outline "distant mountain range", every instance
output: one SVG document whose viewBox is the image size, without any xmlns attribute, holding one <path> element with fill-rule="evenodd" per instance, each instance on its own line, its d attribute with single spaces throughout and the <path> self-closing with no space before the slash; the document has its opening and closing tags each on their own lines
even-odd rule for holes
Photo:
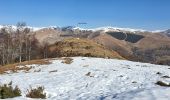
<svg viewBox="0 0 170 100">
<path fill-rule="evenodd" d="M 90 29 L 72 26 L 61 27 L 55 26 L 41 27 L 35 27 L 27 26 L 24 28 L 30 28 L 32 31 L 36 31 L 44 29 L 60 29 L 65 28 L 75 30 L 80 30 L 84 31 L 82 30 L 86 31 L 84 30 L 89 31 L 95 31 L 93 32 L 98 31 L 102 31 L 106 32 L 110 31 L 114 31 L 118 32 L 122 31 L 129 32 L 147 32 L 158 33 L 159 32 L 170 33 L 170 29 L 164 30 L 160 30 L 150 31 L 141 29 L 127 28 L 113 27 L 111 26 L 101 27 Z M 3 28 L 8 28 L 6 29 L 11 28 L 14 30 L 18 29 L 17 28 L 17 26 L 13 25 L 0 25 L 0 29 Z"/>
<path fill-rule="evenodd" d="M 85 29 L 78 27 L 71 26 L 63 27 L 51 26 L 49 27 L 43 27 L 39 28 L 33 27 L 26 27 L 31 29 L 30 33 L 35 34 L 35 36 L 41 45 L 42 45 L 46 42 L 52 45 L 59 41 L 62 41 L 69 38 L 83 38 L 89 40 L 91 40 L 97 43 L 102 45 L 107 48 L 115 51 L 121 55 L 119 56 L 121 56 L 129 60 L 145 62 L 160 64 L 170 65 L 170 29 L 168 29 L 164 31 L 149 31 L 138 29 L 125 28 L 109 27 L 103 27 L 92 29 Z M 17 28 L 18 27 L 14 26 L 9 25 L 4 27 L 7 29 L 12 29 L 14 32 Z M 4 26 L 0 26 L 1 30 Z"/>
</svg>

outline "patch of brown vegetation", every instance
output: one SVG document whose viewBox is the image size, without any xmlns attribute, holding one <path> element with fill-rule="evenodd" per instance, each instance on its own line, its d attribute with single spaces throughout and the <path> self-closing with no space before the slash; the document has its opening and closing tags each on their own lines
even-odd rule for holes
<svg viewBox="0 0 170 100">
<path fill-rule="evenodd" d="M 26 94 L 26 97 L 33 98 L 38 98 L 45 99 L 46 97 L 46 93 L 44 93 L 44 87 L 38 87 L 34 89 L 32 87 L 30 90 L 26 90 L 29 92 Z"/>
<path fill-rule="evenodd" d="M 62 41 L 56 42 L 53 46 L 52 44 L 49 48 L 49 50 L 50 54 L 49 52 L 50 57 L 73 57 L 77 56 L 90 57 L 95 57 L 106 58 L 110 58 L 125 59 L 122 57 L 116 52 L 112 50 L 107 49 L 107 48 L 99 44 L 94 41 L 88 39 L 72 38 L 70 39 L 66 39 Z"/>
<path fill-rule="evenodd" d="M 49 60 L 30 60 L 32 61 L 27 61 L 19 63 L 11 64 L 0 67 L 0 74 L 3 74 L 7 72 L 8 71 L 12 71 L 10 72 L 16 73 L 18 71 L 22 70 L 27 72 L 33 67 L 28 67 L 25 65 L 37 64 L 41 65 L 46 64 L 50 64 Z M 22 67 L 17 67 L 19 66 L 24 66 Z"/>
<path fill-rule="evenodd" d="M 119 40 L 107 34 L 100 34 L 100 35 L 92 39 L 98 43 L 103 45 L 104 46 L 117 52 L 123 57 L 127 59 L 129 59 L 129 58 L 132 54 L 131 47 L 132 49 L 132 43 L 124 42 L 126 41 Z"/>
<path fill-rule="evenodd" d="M 156 33 L 157 34 L 146 33 L 148 34 L 144 36 L 146 37 L 140 40 L 142 41 L 139 41 L 139 42 L 135 44 L 135 46 L 140 48 L 141 49 L 146 49 L 151 48 L 149 49 L 154 48 L 152 49 L 165 45 L 169 45 L 170 47 L 170 42 L 169 38 L 163 35 L 164 34 Z"/>
<path fill-rule="evenodd" d="M 157 60 L 156 64 L 163 65 L 170 65 L 170 56 L 163 56 L 158 59 Z"/>
<path fill-rule="evenodd" d="M 65 59 L 64 57 L 62 63 L 67 64 L 71 64 L 73 61 L 73 59 L 71 58 L 66 57 Z"/>
</svg>

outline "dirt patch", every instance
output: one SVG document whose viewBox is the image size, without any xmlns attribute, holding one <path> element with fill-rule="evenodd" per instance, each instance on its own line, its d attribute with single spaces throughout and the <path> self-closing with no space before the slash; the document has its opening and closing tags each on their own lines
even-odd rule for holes
<svg viewBox="0 0 170 100">
<path fill-rule="evenodd" d="M 26 65 L 37 64 L 41 65 L 46 64 L 50 64 L 49 60 L 44 60 L 40 59 L 42 60 L 35 60 L 27 61 L 19 63 L 11 64 L 0 67 L 0 74 L 3 74 L 7 72 L 8 71 L 12 71 L 10 72 L 16 73 L 18 71 L 22 70 L 27 72 L 31 69 L 33 68 L 31 67 L 26 66 Z M 24 67 L 19 67 L 19 66 L 23 66 Z"/>
</svg>

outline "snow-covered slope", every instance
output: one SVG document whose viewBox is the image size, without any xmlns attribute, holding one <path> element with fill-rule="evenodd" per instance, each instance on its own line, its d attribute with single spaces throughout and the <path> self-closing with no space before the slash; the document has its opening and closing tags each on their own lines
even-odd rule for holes
<svg viewBox="0 0 170 100">
<path fill-rule="evenodd" d="M 165 33 L 170 35 L 170 29 L 169 29 L 164 32 Z"/>
<path fill-rule="evenodd" d="M 21 88 L 22 92 L 22 96 L 11 99 L 12 100 L 23 100 L 27 99 L 25 96 L 27 90 L 30 86 L 34 87 L 39 86 L 44 86 L 47 94 L 47 99 L 50 100 L 108 100 L 170 100 L 170 87 L 162 87 L 155 84 L 157 81 L 161 81 L 170 82 L 170 78 L 161 78 L 164 76 L 170 76 L 170 67 L 166 66 L 152 65 L 152 64 L 133 62 L 124 60 L 106 59 L 100 58 L 96 58 L 74 57 L 72 64 L 64 64 L 61 59 L 51 60 L 52 64 L 46 65 L 30 65 L 33 69 L 26 73 L 21 71 L 17 73 L 12 73 L 0 75 L 0 84 L 8 83 L 13 80 L 13 85 L 17 85 Z"/>
<path fill-rule="evenodd" d="M 147 30 L 138 29 L 126 28 L 112 27 L 99 27 L 101 28 L 92 29 L 95 31 L 100 30 L 104 30 L 104 32 L 112 31 L 121 32 L 119 31 L 132 32 L 145 32 Z"/>
<path fill-rule="evenodd" d="M 73 28 L 73 29 L 84 30 L 90 31 L 90 30 L 95 32 L 96 31 L 100 31 L 107 32 L 111 31 L 120 32 L 134 32 L 132 33 L 137 32 L 146 32 L 146 30 L 140 29 L 124 28 L 114 27 L 109 26 L 107 27 L 102 27 L 91 29 L 85 29 L 78 27 Z"/>
</svg>

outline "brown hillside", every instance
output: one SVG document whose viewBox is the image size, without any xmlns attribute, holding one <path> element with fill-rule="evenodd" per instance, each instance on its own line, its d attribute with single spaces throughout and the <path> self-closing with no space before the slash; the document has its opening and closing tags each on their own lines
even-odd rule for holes
<svg viewBox="0 0 170 100">
<path fill-rule="evenodd" d="M 125 59 L 122 57 L 116 52 L 115 51 L 106 49 L 105 47 L 101 45 L 96 43 L 93 41 L 86 39 L 73 38 L 71 39 L 66 39 L 62 41 L 56 42 L 53 46 L 52 44 L 49 48 L 49 54 L 50 52 L 49 56 L 52 57 L 61 57 L 65 56 L 66 57 L 77 56 L 94 57 L 100 57 L 104 58 L 109 57 L 107 58 L 112 58 Z"/>
<path fill-rule="evenodd" d="M 163 35 L 164 34 L 155 33 L 151 34 L 150 32 L 150 34 L 146 36 L 146 37 L 142 39 L 137 43 L 134 45 L 134 46 L 139 48 L 143 50 L 146 49 L 153 49 L 158 48 L 162 46 L 166 45 L 170 46 L 170 38 Z"/>
<path fill-rule="evenodd" d="M 104 46 L 117 52 L 123 57 L 127 58 L 128 60 L 128 57 L 132 55 L 131 47 L 132 49 L 131 44 L 132 43 L 128 43 L 124 41 L 116 39 L 117 38 L 114 38 L 111 36 L 107 34 L 100 34 L 100 35 L 92 39 L 98 43 L 103 45 Z"/>
<path fill-rule="evenodd" d="M 72 30 L 65 30 L 65 31 L 54 29 L 43 29 L 36 32 L 36 37 L 41 44 L 43 44 L 43 41 L 47 42 L 52 45 L 58 41 L 63 41 L 64 39 L 73 38 L 82 38 L 89 39 L 96 42 L 104 47 L 114 51 L 120 54 L 120 56 L 129 60 L 145 62 L 160 64 L 166 64 L 170 65 L 169 63 L 170 59 L 170 37 L 169 37 L 162 33 L 142 32 L 130 32 L 118 31 L 120 32 L 115 31 L 111 31 L 107 32 L 99 31 L 94 32 L 92 31 Z M 89 54 L 81 52 L 86 52 L 88 47 L 84 50 L 83 47 L 78 47 L 82 49 L 78 49 L 83 51 L 80 52 L 76 52 L 75 54 L 76 48 L 75 50 L 77 44 L 73 44 L 78 42 L 73 42 L 71 43 L 64 43 L 62 44 L 65 46 L 61 46 L 62 49 L 58 48 L 60 50 L 55 50 L 60 52 L 55 52 L 56 56 L 49 54 L 53 57 L 58 56 L 81 56 L 79 55 L 85 56 L 89 56 Z M 68 50 L 64 51 L 66 46 L 71 47 L 73 47 L 72 48 Z M 57 42 L 60 46 L 63 42 Z M 128 34 L 125 40 L 125 35 L 124 33 Z M 93 54 L 94 57 L 97 54 Z M 103 55 L 102 53 L 102 57 L 106 57 Z M 63 47 L 65 48 L 62 52 Z"/>
</svg>

